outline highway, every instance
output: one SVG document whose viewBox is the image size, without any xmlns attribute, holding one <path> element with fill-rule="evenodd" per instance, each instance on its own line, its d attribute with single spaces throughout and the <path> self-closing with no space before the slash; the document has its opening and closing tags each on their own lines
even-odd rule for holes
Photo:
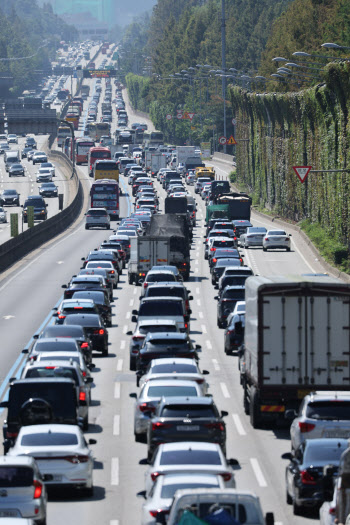
<svg viewBox="0 0 350 525">
<path fill-rule="evenodd" d="M 95 462 L 94 479 L 95 490 L 93 498 L 81 498 L 72 491 L 51 494 L 48 509 L 48 525 L 75 525 L 77 521 L 85 525 L 94 525 L 98 522 L 111 525 L 140 524 L 142 499 L 136 497 L 136 493 L 144 489 L 143 477 L 147 467 L 138 464 L 146 455 L 146 445 L 133 442 L 133 401 L 128 394 L 137 391 L 134 372 L 129 371 L 129 338 L 125 333 L 132 329 L 131 310 L 138 307 L 140 288 L 128 285 L 125 269 L 119 285 L 115 291 L 113 326 L 109 330 L 109 356 L 105 358 L 95 355 L 94 386 L 92 393 L 93 405 L 90 410 L 90 427 L 86 437 L 98 439 L 94 447 Z M 284 469 L 286 464 L 280 455 L 290 450 L 289 433 L 287 428 L 253 430 L 244 412 L 236 357 L 224 355 L 223 332 L 216 325 L 216 291 L 211 284 L 208 265 L 204 258 L 203 244 L 205 209 L 204 203 L 196 196 L 198 204 L 197 225 L 191 251 L 191 276 L 187 286 L 193 296 L 191 322 L 191 338 L 203 347 L 200 356 L 200 368 L 210 370 L 208 378 L 210 390 L 220 410 L 227 410 L 227 458 L 237 458 L 239 466 L 235 472 L 237 488 L 253 490 L 260 497 L 264 512 L 273 511 L 277 525 L 302 525 L 318 521 L 314 514 L 307 517 L 293 517 L 292 508 L 285 503 Z M 0 326 L 3 342 L 0 357 L 1 382 L 0 393 L 1 399 L 6 393 L 8 379 L 19 374 L 23 361 L 21 350 L 27 346 L 38 329 L 49 321 L 51 309 L 62 297 L 61 286 L 79 271 L 82 257 L 108 236 L 104 230 L 85 230 L 82 213 L 76 223 L 63 234 L 29 255 L 0 277 Z M 245 263 L 251 266 L 255 273 L 264 275 L 321 271 L 318 264 L 293 234 L 293 244 L 291 253 L 280 252 L 264 253 L 259 249 L 243 250 Z M 132 207 L 129 196 L 123 196 L 121 200 L 121 216 L 126 216 Z M 270 226 L 271 221 L 252 215 L 253 224 Z M 78 175 L 88 181 L 87 167 L 78 167 Z M 215 167 L 227 176 L 230 166 L 217 163 Z M 155 183 L 161 198 L 161 210 L 165 192 Z M 123 191 L 130 190 L 126 179 L 122 178 Z M 130 121 L 140 121 L 140 117 L 129 113 Z"/>
</svg>

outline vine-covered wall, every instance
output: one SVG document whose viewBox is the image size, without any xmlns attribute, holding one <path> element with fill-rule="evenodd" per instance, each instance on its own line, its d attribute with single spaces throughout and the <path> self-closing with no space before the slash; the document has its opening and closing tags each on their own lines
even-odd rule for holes
<svg viewBox="0 0 350 525">
<path fill-rule="evenodd" d="M 237 87 L 230 87 L 230 95 L 237 117 L 236 140 L 237 181 L 246 185 L 253 194 L 255 204 L 271 210 L 281 216 L 294 221 L 299 221 L 306 218 L 312 222 L 321 224 L 339 242 L 348 247 L 350 240 L 350 215 L 349 194 L 350 172 L 330 173 L 310 173 L 302 185 L 291 166 L 305 166 L 309 165 L 318 170 L 333 170 L 350 169 L 350 62 L 345 62 L 329 64 L 325 74 L 325 83 L 303 91 L 283 94 L 274 93 L 260 94 L 247 92 Z"/>
</svg>

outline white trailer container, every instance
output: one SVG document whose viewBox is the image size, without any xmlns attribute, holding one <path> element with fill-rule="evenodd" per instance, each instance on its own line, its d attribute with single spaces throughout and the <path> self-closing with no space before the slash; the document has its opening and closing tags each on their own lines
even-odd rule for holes
<svg viewBox="0 0 350 525">
<path fill-rule="evenodd" d="M 177 165 L 181 163 L 184 165 L 188 157 L 192 157 L 196 156 L 196 147 L 194 146 L 178 146 L 176 147 L 177 159 Z"/>
<path fill-rule="evenodd" d="M 152 177 L 155 177 L 160 169 L 162 168 L 166 168 L 167 166 L 167 162 L 166 155 L 160 152 L 152 152 L 151 155 L 151 160 L 150 173 Z"/>
<path fill-rule="evenodd" d="M 326 276 L 299 276 L 249 277 L 246 282 L 245 300 L 246 304 L 244 347 L 241 359 L 241 380 L 244 390 L 244 407 L 251 420 L 252 427 L 257 427 L 265 420 L 276 420 L 284 417 L 285 411 L 290 408 L 297 409 L 304 396 L 312 390 L 350 390 L 350 285 Z"/>
<path fill-rule="evenodd" d="M 130 238 L 130 259 L 128 265 L 128 280 L 129 284 L 133 283 L 138 284 L 143 281 L 148 271 L 154 266 L 169 265 L 170 243 L 170 239 L 146 236 L 140 237 L 134 237 Z"/>
</svg>

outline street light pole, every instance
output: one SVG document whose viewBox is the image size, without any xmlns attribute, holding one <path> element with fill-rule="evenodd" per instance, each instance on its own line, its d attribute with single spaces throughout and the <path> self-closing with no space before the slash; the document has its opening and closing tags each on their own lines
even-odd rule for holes
<svg viewBox="0 0 350 525">
<path fill-rule="evenodd" d="M 226 42 L 225 19 L 225 0 L 221 0 L 222 13 L 221 24 L 221 28 L 222 50 L 222 69 L 224 73 L 226 70 Z M 226 138 L 226 82 L 226 78 L 223 74 L 222 79 L 222 92 L 224 108 L 223 107 L 224 127 L 224 135 Z M 226 143 L 224 146 L 224 153 L 226 153 Z"/>
</svg>

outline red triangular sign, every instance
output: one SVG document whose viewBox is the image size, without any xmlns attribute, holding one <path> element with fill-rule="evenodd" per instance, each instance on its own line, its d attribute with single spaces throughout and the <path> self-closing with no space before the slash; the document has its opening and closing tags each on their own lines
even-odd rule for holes
<svg viewBox="0 0 350 525">
<path fill-rule="evenodd" d="M 193 113 L 188 112 L 188 118 L 192 121 L 193 118 L 195 114 Z"/>
<path fill-rule="evenodd" d="M 312 168 L 312 166 L 293 166 L 293 169 L 302 183 L 305 182 L 306 179 L 309 173 Z"/>
</svg>

